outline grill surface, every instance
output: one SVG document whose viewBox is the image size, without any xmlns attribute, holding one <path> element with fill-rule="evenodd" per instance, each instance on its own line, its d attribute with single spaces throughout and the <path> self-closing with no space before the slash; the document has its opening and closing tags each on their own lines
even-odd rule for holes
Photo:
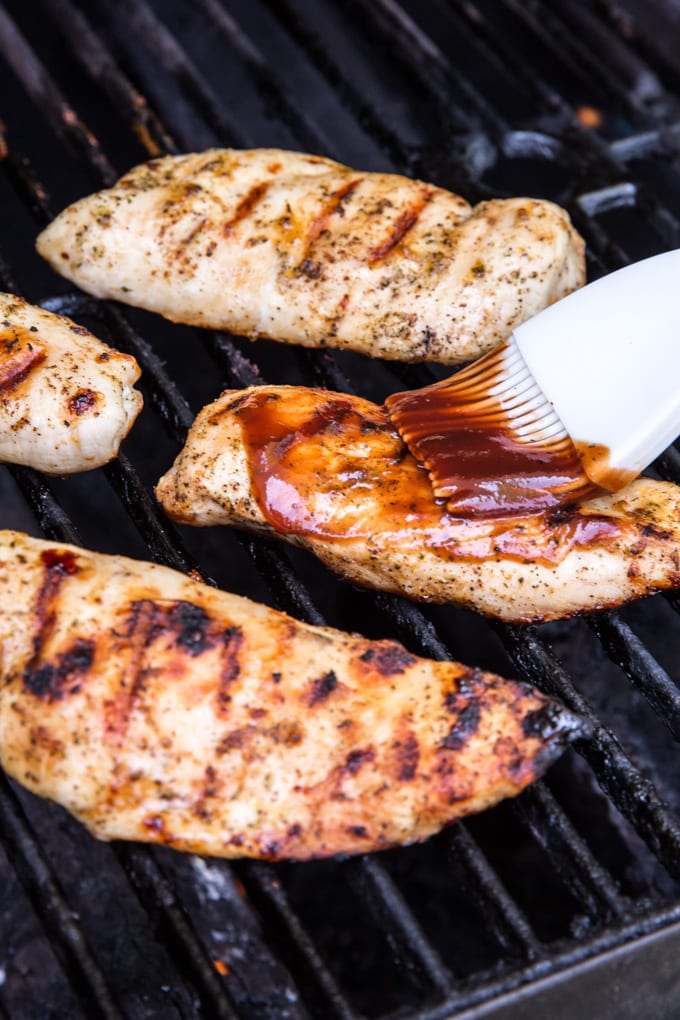
<svg viewBox="0 0 680 1020">
<path fill-rule="evenodd" d="M 30 470 L 8 468 L 0 476 L 0 525 L 202 572 L 216 583 L 316 622 L 401 639 L 415 652 L 456 658 L 536 683 L 591 719 L 594 732 L 527 793 L 424 844 L 363 859 L 280 866 L 201 860 L 159 849 L 94 843 L 62 810 L 32 797 L 4 778 L 0 783 L 0 1017 L 224 1018 L 433 1020 L 451 1017 L 672 1017 L 680 1012 L 680 981 L 674 965 L 680 945 L 680 671 L 673 652 L 680 638 L 679 599 L 660 596 L 602 616 L 527 629 L 492 625 L 454 609 L 421 609 L 394 597 L 356 591 L 331 578 L 308 556 L 222 529 L 174 530 L 155 505 L 150 488 L 177 452 L 195 411 L 224 387 L 263 381 L 320 383 L 380 400 L 391 390 L 432 380 L 432 369 L 373 364 L 357 355 L 314 353 L 170 325 L 144 313 L 96 302 L 67 288 L 32 252 L 35 233 L 56 211 L 152 154 L 222 145 L 272 145 L 320 152 L 359 168 L 404 171 L 461 192 L 470 199 L 519 193 L 551 198 L 566 205 L 588 244 L 591 277 L 680 243 L 680 83 L 671 39 L 680 17 L 671 1 L 552 4 L 535 0 L 193 0 L 11 3 L 0 7 L 0 70 L 2 123 L 0 286 L 72 316 L 141 361 L 146 407 L 117 463 L 86 476 L 47 481 Z M 659 475 L 680 482 L 680 455 L 672 447 L 654 466 Z"/>
</svg>

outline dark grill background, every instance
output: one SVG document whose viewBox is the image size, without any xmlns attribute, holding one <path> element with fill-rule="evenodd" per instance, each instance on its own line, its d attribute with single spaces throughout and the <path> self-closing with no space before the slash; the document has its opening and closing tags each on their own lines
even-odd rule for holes
<svg viewBox="0 0 680 1020">
<path fill-rule="evenodd" d="M 504 1017 L 674 1017 L 680 1010 L 680 980 L 676 974 L 680 909 L 680 711 L 677 600 L 659 596 L 614 613 L 526 630 L 493 625 L 454 609 L 421 609 L 392 597 L 357 591 L 329 577 L 309 556 L 221 529 L 175 531 L 154 504 L 150 488 L 175 455 L 196 410 L 226 387 L 261 381 L 319 383 L 381 400 L 390 390 L 431 380 L 431 369 L 382 365 L 351 354 L 314 353 L 170 325 L 142 312 L 95 302 L 67 287 L 32 252 L 36 231 L 67 203 L 106 184 L 151 154 L 217 145 L 286 147 L 321 152 L 358 168 L 403 171 L 478 198 L 528 193 L 564 203 L 588 242 L 590 277 L 680 243 L 680 75 L 676 67 L 680 14 L 673 2 L 553 3 L 530 0 L 195 0 L 99 2 L 13 2 L 0 7 L 0 115 L 2 119 L 0 286 L 72 316 L 141 361 L 146 407 L 116 464 L 69 480 L 46 480 L 28 470 L 5 468 L 0 476 L 0 525 L 199 571 L 217 583 L 310 620 L 402 640 L 415 652 L 456 658 L 533 681 L 591 718 L 595 733 L 519 799 L 451 829 L 424 845 L 363 859 L 280 866 L 200 860 L 142 846 L 97 844 L 68 816 L 3 779 L 0 785 L 0 1018 L 92 1017 L 387 1018 Z M 673 448 L 654 466 L 661 476 L 680 481 L 680 458 Z"/>
</svg>

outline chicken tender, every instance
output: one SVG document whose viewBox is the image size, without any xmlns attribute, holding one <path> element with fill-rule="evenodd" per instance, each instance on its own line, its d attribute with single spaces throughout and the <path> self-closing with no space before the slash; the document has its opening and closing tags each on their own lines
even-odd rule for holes
<svg viewBox="0 0 680 1020">
<path fill-rule="evenodd" d="M 142 395 L 132 387 L 141 374 L 135 358 L 114 350 L 68 318 L 46 311 L 10 294 L 0 294 L 0 461 L 32 467 L 50 474 L 68 474 L 98 467 L 115 457 L 121 443 L 134 422 L 142 406 Z"/>
<path fill-rule="evenodd" d="M 0 764 L 30 790 L 64 805 L 99 838 L 141 840 L 214 856 L 300 859 L 379 849 L 423 839 L 454 820 L 521 791 L 550 765 L 570 739 L 585 735 L 580 720 L 556 702 L 523 685 L 453 663 L 423 660 L 392 641 L 373 641 L 302 623 L 266 607 L 204 585 L 166 568 L 0 531 L 1 650 Z"/>
<path fill-rule="evenodd" d="M 181 523 L 198 525 L 231 524 L 280 537 L 310 550 L 327 566 L 348 581 L 424 601 L 453 603 L 511 622 L 547 621 L 584 611 L 615 606 L 651 592 L 680 586 L 680 489 L 671 483 L 639 478 L 618 493 L 530 516 L 466 520 L 451 515 L 442 500 L 436 500 L 426 471 L 419 466 L 398 435 L 384 408 L 357 397 L 310 388 L 265 386 L 226 392 L 200 412 L 174 465 L 159 482 L 155 493 L 168 514 Z"/>
<path fill-rule="evenodd" d="M 551 203 L 528 198 L 489 201 L 472 208 L 462 198 L 432 185 L 393 174 L 357 172 L 325 158 L 274 149 L 243 151 L 213 149 L 202 153 L 158 158 L 131 170 L 114 187 L 85 198 L 68 207 L 38 238 L 37 248 L 54 269 L 90 293 L 157 312 L 174 321 L 308 346 L 346 348 L 386 359 L 456 363 L 471 360 L 507 338 L 515 326 L 584 283 L 584 246 L 564 210 Z"/>
</svg>

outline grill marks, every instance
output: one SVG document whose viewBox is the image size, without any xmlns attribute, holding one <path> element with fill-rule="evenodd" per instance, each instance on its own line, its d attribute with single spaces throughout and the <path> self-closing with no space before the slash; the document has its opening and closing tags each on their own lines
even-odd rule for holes
<svg viewBox="0 0 680 1020">
<path fill-rule="evenodd" d="M 255 207 L 265 196 L 272 182 L 270 181 L 264 181 L 252 187 L 240 201 L 237 205 L 236 209 L 231 218 L 226 221 L 223 227 L 223 234 L 228 237 L 233 231 L 236 226 L 250 215 Z"/>
<path fill-rule="evenodd" d="M 311 262 L 310 254 L 318 238 L 327 231 L 332 217 L 335 215 L 345 217 L 345 205 L 351 198 L 357 188 L 362 182 L 363 178 L 357 178 L 347 182 L 339 188 L 332 192 L 323 203 L 321 209 L 311 222 L 306 233 L 304 253 L 298 264 L 297 270 L 307 275 L 314 271 L 311 266 L 319 266 L 320 275 L 320 264 Z"/>
<path fill-rule="evenodd" d="M 122 737 L 127 730 L 134 710 L 139 707 L 143 699 L 149 676 L 159 672 L 180 676 L 184 670 L 183 657 L 194 659 L 214 650 L 218 650 L 219 662 L 206 668 L 206 676 L 211 677 L 216 669 L 219 678 L 216 692 L 217 710 L 220 715 L 227 710 L 230 699 L 229 689 L 240 673 L 240 653 L 244 635 L 239 627 L 221 627 L 201 606 L 182 601 L 164 603 L 146 599 L 132 603 L 126 622 L 118 633 L 119 645 L 130 651 L 121 660 L 120 692 L 117 697 L 107 704 L 106 731 L 113 736 Z"/>
<path fill-rule="evenodd" d="M 25 669 L 23 679 L 24 689 L 36 697 L 51 703 L 61 700 L 66 696 L 78 693 L 81 689 L 82 681 L 92 666 L 95 654 L 95 644 L 91 640 L 77 639 L 70 649 L 58 656 L 54 663 L 30 664 Z"/>
<path fill-rule="evenodd" d="M 469 738 L 478 730 L 482 714 L 482 708 L 478 699 L 474 698 L 460 711 L 456 722 L 442 742 L 442 747 L 447 750 L 456 751 L 464 747 Z"/>
<path fill-rule="evenodd" d="M 154 603 L 146 600 L 133 603 L 127 622 L 127 626 L 120 635 L 129 654 L 121 656 L 121 668 L 120 688 L 114 697 L 104 703 L 105 721 L 106 735 L 123 737 L 126 733 L 132 712 L 143 692 L 147 675 L 146 660 L 146 651 L 151 641 L 151 633 L 154 622 Z"/>
<path fill-rule="evenodd" d="M 369 263 L 373 265 L 386 259 L 404 240 L 406 236 L 415 226 L 424 208 L 433 198 L 435 190 L 431 188 L 424 188 L 417 199 L 399 215 L 392 225 L 388 234 L 381 242 L 372 248 L 369 254 Z"/>
<path fill-rule="evenodd" d="M 310 687 L 309 702 L 310 708 L 326 701 L 338 686 L 338 680 L 335 672 L 331 670 L 322 676 L 312 681 Z"/>
<path fill-rule="evenodd" d="M 220 676 L 218 699 L 219 710 L 224 714 L 231 699 L 229 691 L 232 685 L 238 678 L 240 674 L 240 665 L 239 656 L 243 641 L 243 633 L 239 627 L 233 626 L 224 631 L 223 637 L 224 641 L 223 648 L 223 664 Z"/>
<path fill-rule="evenodd" d="M 416 657 L 410 653 L 401 645 L 395 642 L 382 642 L 374 647 L 370 648 L 360 656 L 360 661 L 379 673 L 382 677 L 386 677 L 402 674 L 417 662 Z"/>
<path fill-rule="evenodd" d="M 304 251 L 293 272 L 314 279 L 323 276 L 325 260 L 334 261 L 336 248 L 340 255 L 345 244 L 353 245 L 354 234 L 363 232 L 382 219 L 387 220 L 393 205 L 389 199 L 382 199 L 378 205 L 370 211 L 359 206 L 355 217 L 350 218 L 347 227 L 336 225 L 334 230 L 331 224 L 333 217 L 346 217 L 346 207 L 365 178 L 354 178 L 330 194 L 307 229 Z M 366 251 L 362 256 L 368 265 L 372 267 L 388 258 L 398 247 L 417 223 L 425 206 L 432 200 L 436 189 L 424 187 L 419 194 L 392 222 L 385 237 Z M 337 307 L 333 323 L 336 331 L 348 308 L 349 295 L 345 294 L 341 299 Z M 318 259 L 312 257 L 316 243 L 329 237 L 330 251 Z"/>
<path fill-rule="evenodd" d="M 169 610 L 167 615 L 170 629 L 174 634 L 177 646 L 183 648 L 192 656 L 198 655 L 214 646 L 214 640 L 209 633 L 210 618 L 202 607 L 186 602 L 179 602 Z"/>
<path fill-rule="evenodd" d="M 413 730 L 406 730 L 404 736 L 396 740 L 393 745 L 396 777 L 399 782 L 410 782 L 415 778 L 420 756 L 420 748 L 417 736 Z"/>
<path fill-rule="evenodd" d="M 34 368 L 45 360 L 47 351 L 45 347 L 30 330 L 11 326 L 7 320 L 0 324 L 0 398 L 14 390 L 30 373 Z"/>
<path fill-rule="evenodd" d="M 79 677 L 89 669 L 93 661 L 94 649 L 92 643 L 78 640 L 52 663 L 43 655 L 56 630 L 58 597 L 62 586 L 68 577 L 76 575 L 79 571 L 75 555 L 69 550 L 49 550 L 43 552 L 40 559 L 44 570 L 43 579 L 37 593 L 34 608 L 34 616 L 37 624 L 32 641 L 33 653 L 24 668 L 22 680 L 25 691 L 50 703 L 80 689 Z"/>
<path fill-rule="evenodd" d="M 424 838 L 446 823 L 521 788 L 556 756 L 556 746 L 575 733 L 576 720 L 529 689 L 463 667 L 419 661 L 394 641 L 373 642 L 309 628 L 279 614 L 248 610 L 238 599 L 120 558 L 107 570 L 110 558 L 38 543 L 25 537 L 13 539 L 14 562 L 32 569 L 32 598 L 22 603 L 37 633 L 22 632 L 12 672 L 13 724 L 5 729 L 2 765 L 34 791 L 62 801 L 104 838 L 137 838 L 200 853 L 300 859 L 373 849 Z M 10 597 L 12 573 L 11 563 L 3 579 Z M 83 604 L 98 606 L 84 621 Z"/>
</svg>

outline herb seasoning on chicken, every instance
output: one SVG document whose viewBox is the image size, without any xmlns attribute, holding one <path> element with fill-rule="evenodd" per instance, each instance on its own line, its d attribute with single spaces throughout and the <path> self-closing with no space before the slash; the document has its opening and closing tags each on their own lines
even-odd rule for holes
<svg viewBox="0 0 680 1020">
<path fill-rule="evenodd" d="M 179 522 L 198 525 L 231 524 L 276 535 L 313 551 L 329 568 L 352 582 L 426 601 L 456 603 L 505 620 L 523 622 L 554 619 L 587 610 L 614 606 L 654 591 L 680 586 L 680 488 L 670 483 L 640 478 L 618 493 L 544 513 L 503 518 L 459 519 L 448 512 L 444 500 L 436 500 L 426 471 L 420 468 L 394 429 L 385 409 L 360 398 L 311 388 L 263 386 L 227 392 L 200 412 L 172 469 L 159 481 L 156 494 L 168 514 Z"/>
<path fill-rule="evenodd" d="M 305 858 L 378 849 L 425 838 L 456 819 L 520 792 L 546 769 L 571 739 L 583 735 L 581 721 L 556 702 L 526 686 L 456 664 L 418 659 L 400 645 L 306 625 L 272 609 L 200 584 L 164 567 L 0 531 L 0 590 L 2 594 L 2 683 L 0 687 L 0 764 L 24 786 L 65 806 L 97 836 L 163 843 L 180 850 L 230 857 Z"/>
<path fill-rule="evenodd" d="M 68 474 L 98 467 L 115 457 L 121 442 L 133 424 L 142 406 L 142 395 L 132 387 L 141 374 L 136 359 L 111 348 L 69 319 L 34 306 L 13 295 L 0 293 L 0 461 L 28 466 L 53 474 Z"/>
<path fill-rule="evenodd" d="M 160 158 L 131 170 L 114 187 L 85 198 L 66 209 L 38 238 L 37 248 L 54 269 L 89 292 L 161 313 L 171 320 L 314 347 L 341 347 L 388 359 L 457 363 L 470 360 L 507 338 L 515 326 L 584 283 L 583 244 L 564 210 L 549 202 L 526 198 L 488 201 L 472 208 L 461 198 L 434 186 L 393 174 L 357 172 L 325 158 L 272 149 L 241 151 L 215 149 L 202 153 Z"/>
</svg>

